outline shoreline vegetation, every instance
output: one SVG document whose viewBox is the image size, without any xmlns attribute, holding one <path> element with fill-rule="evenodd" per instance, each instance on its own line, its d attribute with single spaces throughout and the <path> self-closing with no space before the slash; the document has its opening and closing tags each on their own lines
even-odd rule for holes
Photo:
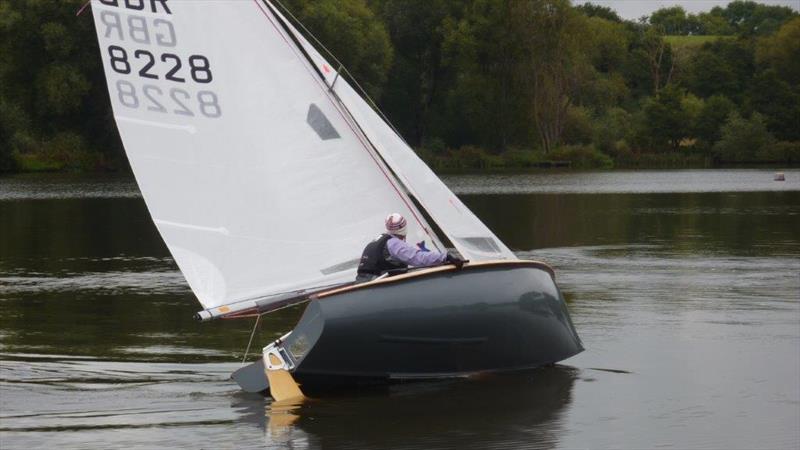
<svg viewBox="0 0 800 450">
<path fill-rule="evenodd" d="M 663 8 L 636 21 L 623 20 L 612 9 L 588 3 L 576 6 L 567 0 L 283 0 L 287 7 L 345 64 L 423 160 L 438 172 L 494 172 L 551 169 L 709 168 L 736 165 L 800 165 L 800 14 L 790 8 L 740 0 L 693 15 L 678 6 Z M 130 171 L 113 119 L 91 15 L 74 16 L 85 0 L 58 1 L 8 0 L 0 3 L 0 172 Z"/>
</svg>

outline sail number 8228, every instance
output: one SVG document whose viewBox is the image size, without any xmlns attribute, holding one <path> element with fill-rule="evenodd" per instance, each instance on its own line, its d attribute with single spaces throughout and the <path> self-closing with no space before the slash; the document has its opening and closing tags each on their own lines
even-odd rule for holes
<svg viewBox="0 0 800 450">
<path fill-rule="evenodd" d="M 117 96 L 120 103 L 129 108 L 138 109 L 143 107 L 150 111 L 158 113 L 170 113 L 182 116 L 193 117 L 199 114 L 208 118 L 221 118 L 222 112 L 217 94 L 213 91 L 205 90 L 199 91 L 194 95 L 186 90 L 179 88 L 172 88 L 167 91 L 162 90 L 158 85 L 145 84 L 139 89 L 131 82 L 119 79 L 116 83 Z"/>
<path fill-rule="evenodd" d="M 202 55 L 192 55 L 188 58 L 189 74 L 194 82 L 204 84 L 213 82 L 213 76 L 208 58 Z M 166 80 L 185 84 L 186 78 L 180 74 L 183 64 L 182 60 L 177 54 L 165 53 L 158 58 L 163 65 L 161 74 Z M 113 45 L 108 47 L 109 60 L 111 68 L 116 72 L 125 75 L 131 74 L 134 69 L 128 56 L 128 52 L 120 46 Z M 139 77 L 151 79 L 160 79 L 159 74 L 153 71 L 158 68 L 156 55 L 149 51 L 140 49 L 133 52 L 134 58 L 142 63 L 138 71 Z"/>
</svg>

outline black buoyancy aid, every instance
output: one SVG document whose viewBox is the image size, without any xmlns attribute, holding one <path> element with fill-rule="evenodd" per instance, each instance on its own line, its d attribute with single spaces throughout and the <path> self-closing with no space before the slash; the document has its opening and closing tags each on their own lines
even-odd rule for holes
<svg viewBox="0 0 800 450">
<path fill-rule="evenodd" d="M 380 275 L 390 270 L 401 269 L 407 269 L 408 265 L 396 260 L 392 259 L 388 250 L 387 243 L 393 236 L 389 234 L 383 234 L 368 244 L 365 248 L 362 254 L 358 269 L 358 274 L 363 274 Z"/>
</svg>

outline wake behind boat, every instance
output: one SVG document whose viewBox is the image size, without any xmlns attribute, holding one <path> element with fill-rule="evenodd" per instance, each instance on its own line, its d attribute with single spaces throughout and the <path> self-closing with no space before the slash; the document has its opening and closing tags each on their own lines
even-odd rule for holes
<svg viewBox="0 0 800 450">
<path fill-rule="evenodd" d="M 92 8 L 115 118 L 131 165 L 153 221 L 204 310 L 197 314 L 202 320 L 258 316 L 292 304 L 310 302 L 295 331 L 265 348 L 262 361 L 235 376 L 249 391 L 267 387 L 265 374 L 292 384 L 292 375 L 309 385 L 340 381 L 451 377 L 486 371 L 517 370 L 558 362 L 583 350 L 549 266 L 519 260 L 442 182 L 367 101 L 350 85 L 340 64 L 333 65 L 318 52 L 272 2 L 259 0 L 230 2 L 92 0 Z M 386 212 L 397 212 L 409 218 L 409 242 L 428 242 L 433 250 L 445 253 L 450 247 L 472 262 L 459 271 L 448 265 L 354 285 L 359 250 L 373 237 Z M 325 214 L 324 233 L 319 218 Z"/>
</svg>

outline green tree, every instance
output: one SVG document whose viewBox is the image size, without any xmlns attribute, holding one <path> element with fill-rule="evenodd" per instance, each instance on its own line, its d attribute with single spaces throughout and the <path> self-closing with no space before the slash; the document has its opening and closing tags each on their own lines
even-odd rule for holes
<svg viewBox="0 0 800 450">
<path fill-rule="evenodd" d="M 749 92 L 749 107 L 762 114 L 769 130 L 779 138 L 785 140 L 800 140 L 800 89 L 792 87 L 780 78 L 775 70 L 769 69 L 754 77 Z"/>
<path fill-rule="evenodd" d="M 608 109 L 596 124 L 594 140 L 599 150 L 612 155 L 617 151 L 619 144 L 624 143 L 632 138 L 631 128 L 632 119 L 631 114 L 621 108 L 616 107 Z"/>
<path fill-rule="evenodd" d="M 772 69 L 786 82 L 795 86 L 800 85 L 800 17 L 796 17 L 783 25 L 775 35 L 759 39 L 756 51 L 756 60 L 761 67 L 765 66 Z"/>
<path fill-rule="evenodd" d="M 585 18 L 577 14 L 567 0 L 542 0 L 533 2 L 525 2 L 514 12 L 520 31 L 527 30 L 525 43 L 527 60 L 531 70 L 522 73 L 523 84 L 532 94 L 532 104 L 533 116 L 543 150 L 547 153 L 561 143 L 562 136 L 570 107 L 581 84 L 589 78 L 591 69 L 586 52 L 584 37 L 586 31 Z"/>
<path fill-rule="evenodd" d="M 12 148 L 15 146 L 13 142 L 15 135 L 19 130 L 23 130 L 28 128 L 26 124 L 20 122 L 24 122 L 24 113 L 17 107 L 8 103 L 4 97 L 0 97 L 0 173 L 12 171 L 16 170 L 16 165 L 12 155 Z"/>
<path fill-rule="evenodd" d="M 584 52 L 588 54 L 591 64 L 599 71 L 605 73 L 620 71 L 625 63 L 632 34 L 621 24 L 598 17 L 592 17 L 584 22 L 585 30 L 581 36 L 586 39 L 583 44 Z"/>
<path fill-rule="evenodd" d="M 647 32 L 649 25 L 626 22 L 625 26 L 629 36 L 628 53 L 624 61 L 621 71 L 625 79 L 627 85 L 635 97 L 640 97 L 654 94 L 653 88 L 654 84 L 652 77 L 650 57 L 647 44 L 649 39 Z"/>
<path fill-rule="evenodd" d="M 756 160 L 757 154 L 767 152 L 775 143 L 774 137 L 768 131 L 763 117 L 755 112 L 750 119 L 745 119 L 734 111 L 722 128 L 721 139 L 714 145 L 714 152 L 720 160 L 731 162 L 743 162 Z"/>
<path fill-rule="evenodd" d="M 0 120 L 0 144 L 6 156 L 4 166 L 8 167 L 9 153 L 34 155 L 43 155 L 62 152 L 55 143 L 64 141 L 69 136 L 80 136 L 81 148 L 74 149 L 76 156 L 92 150 L 98 155 L 102 153 L 112 158 L 121 156 L 121 148 L 116 130 L 109 113 L 108 97 L 92 19 L 87 15 L 76 19 L 75 12 L 84 3 L 79 0 L 68 0 L 57 2 L 30 0 L 8 0 L 0 3 Z M 70 161 L 69 155 L 61 158 Z M 94 165 L 90 159 L 87 164 Z"/>
<path fill-rule="evenodd" d="M 594 4 L 590 2 L 589 2 L 576 6 L 577 11 L 589 17 L 597 17 L 611 22 L 622 23 L 623 21 L 617 13 L 617 12 L 608 7 Z"/>
<path fill-rule="evenodd" d="M 718 7 L 713 8 L 711 13 L 725 18 L 738 34 L 746 36 L 759 35 L 768 35 L 774 33 L 783 23 L 798 15 L 791 8 L 783 6 L 769 5 L 752 1 L 737 0 L 730 3 L 723 9 Z"/>
<path fill-rule="evenodd" d="M 633 34 L 622 24 L 606 20 L 595 16 L 585 21 L 584 39 L 581 45 L 581 52 L 586 55 L 590 64 L 586 69 L 586 79 L 579 86 L 574 102 L 581 105 L 590 106 L 598 111 L 621 104 L 630 97 L 630 91 L 623 73 L 628 59 L 628 48 Z"/>
<path fill-rule="evenodd" d="M 498 159 L 477 146 L 494 151 L 538 146 L 549 153 L 566 143 L 575 147 L 562 155 L 576 155 L 597 148 L 622 158 L 633 156 L 629 149 L 676 149 L 697 137 L 697 149 L 711 149 L 739 160 L 773 154 L 765 151 L 748 156 L 732 147 L 734 137 L 763 135 L 758 126 L 783 140 L 800 140 L 800 17 L 790 9 L 741 0 L 693 16 L 679 7 L 663 8 L 641 22 L 624 21 L 611 9 L 589 3 L 574 7 L 566 0 L 283 0 L 292 12 L 338 57 L 395 122 L 411 144 L 437 150 L 437 158 L 447 154 L 446 148 L 462 148 L 480 161 Z M 0 0 L 0 170 L 9 170 L 23 155 L 46 155 L 57 167 L 92 166 L 112 157 L 125 161 L 113 121 L 91 17 L 73 17 L 84 1 Z M 664 34 L 740 35 L 697 46 L 670 44 Z"/>
<path fill-rule="evenodd" d="M 461 20 L 445 22 L 443 50 L 446 65 L 454 74 L 454 81 L 448 93 L 449 127 L 446 139 L 451 146 L 461 146 L 467 143 L 477 144 L 500 150 L 513 146 L 523 146 L 531 141 L 531 128 L 526 120 L 529 116 L 530 106 L 525 93 L 520 92 L 521 79 L 531 72 L 525 35 L 522 31 L 520 17 L 513 11 L 527 3 L 523 0 L 474 0 L 467 7 Z"/>
<path fill-rule="evenodd" d="M 741 41 L 726 39 L 720 39 L 705 44 L 691 56 L 685 79 L 687 85 L 692 92 L 704 98 L 720 94 L 741 104 L 743 94 L 747 91 L 749 82 L 755 71 L 755 64 L 753 46 L 747 41 Z"/>
<path fill-rule="evenodd" d="M 626 104 L 630 101 L 631 91 L 627 85 L 624 76 L 619 72 L 603 73 L 598 71 L 588 70 L 585 76 L 586 80 L 579 85 L 574 97 L 574 103 L 580 105 L 590 107 L 600 112 L 606 109 L 615 107 Z"/>
<path fill-rule="evenodd" d="M 701 146 L 705 148 L 710 148 L 720 139 L 721 129 L 722 125 L 726 122 L 731 113 L 736 110 L 736 105 L 726 97 L 721 95 L 714 95 L 706 100 L 696 119 L 694 129 Z"/>
<path fill-rule="evenodd" d="M 592 77 L 592 68 L 589 62 L 589 42 L 585 16 L 578 14 L 567 0 L 475 0 L 465 12 L 464 20 L 448 23 L 444 45 L 446 59 L 456 77 L 449 107 L 463 118 L 461 129 L 467 130 L 462 139 L 471 134 L 478 142 L 496 149 L 529 145 L 533 137 L 538 138 L 541 148 L 547 153 L 561 141 L 569 108 L 577 96 L 583 83 Z M 536 127 L 531 134 L 531 123 Z"/>
<path fill-rule="evenodd" d="M 730 24 L 726 18 L 718 14 L 708 12 L 697 14 L 697 19 L 699 22 L 699 30 L 698 34 L 717 36 L 730 35 L 734 33 L 734 29 Z"/>
<path fill-rule="evenodd" d="M 385 26 L 364 0 L 288 0 L 286 5 L 300 21 L 304 25 L 340 60 L 372 98 L 379 99 L 386 81 L 388 72 L 392 64 L 393 48 Z"/>
<path fill-rule="evenodd" d="M 592 112 L 589 108 L 577 106 L 570 106 L 567 111 L 562 140 L 564 144 L 592 144 L 594 136 L 594 120 Z"/>
<path fill-rule="evenodd" d="M 684 35 L 689 33 L 689 26 L 687 20 L 687 14 L 683 7 L 679 6 L 675 6 L 660 9 L 652 13 L 648 20 L 650 24 L 663 30 L 666 35 Z"/>
<path fill-rule="evenodd" d="M 661 90 L 656 97 L 646 101 L 643 109 L 645 121 L 644 131 L 646 135 L 645 140 L 649 140 L 655 149 L 661 149 L 670 148 L 675 151 L 682 141 L 691 135 L 691 117 L 685 106 L 684 99 L 684 91 L 674 86 L 670 85 Z"/>
<path fill-rule="evenodd" d="M 380 16 L 386 25 L 395 51 L 395 58 L 383 93 L 382 106 L 392 111 L 392 119 L 412 145 L 427 145 L 430 130 L 440 131 L 443 126 L 435 124 L 438 119 L 447 115 L 444 99 L 447 85 L 453 82 L 452 72 L 448 71 L 442 60 L 442 45 L 444 41 L 446 24 L 456 21 L 462 16 L 463 2 L 451 0 L 388 0 L 376 3 Z"/>
<path fill-rule="evenodd" d="M 670 44 L 665 41 L 664 36 L 664 31 L 658 26 L 652 26 L 645 30 L 642 37 L 642 48 L 649 68 L 652 85 L 652 92 L 657 95 L 663 87 L 669 85 L 673 75 L 675 67 L 675 60 L 673 56 L 673 50 Z"/>
</svg>

